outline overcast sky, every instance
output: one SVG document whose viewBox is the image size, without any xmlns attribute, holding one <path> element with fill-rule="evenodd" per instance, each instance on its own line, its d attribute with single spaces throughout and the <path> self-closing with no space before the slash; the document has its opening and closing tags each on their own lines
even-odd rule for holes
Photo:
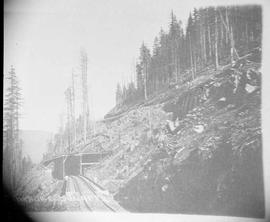
<svg viewBox="0 0 270 222">
<path fill-rule="evenodd" d="M 172 9 L 177 17 L 185 23 L 189 13 L 194 6 L 200 6 L 199 1 L 161 0 L 27 0 L 7 0 L 5 4 L 4 37 L 4 72 L 6 73 L 11 65 L 13 65 L 19 78 L 24 101 L 22 109 L 21 129 L 41 130 L 56 132 L 60 124 L 60 114 L 66 112 L 64 92 L 71 81 L 72 67 L 78 75 L 80 47 L 84 47 L 88 54 L 88 79 L 91 118 L 100 119 L 115 105 L 115 95 L 116 83 L 122 79 L 128 79 L 135 71 L 134 63 L 139 54 L 139 48 L 143 41 L 151 48 L 153 44 L 154 37 L 158 35 L 161 27 L 167 31 L 170 18 L 170 13 Z M 205 1 L 207 5 L 212 5 L 214 1 Z M 79 77 L 77 77 L 77 85 L 80 86 Z M 222 1 L 227 3 L 231 3 L 236 1 Z M 79 99 L 77 107 L 81 105 Z"/>
<path fill-rule="evenodd" d="M 179 1 L 166 1 L 154 0 L 150 1 L 134 0 L 90 0 L 86 1 L 52 0 L 42 1 L 38 0 L 28 1 L 24 0 L 16 1 L 12 0 L 5 4 L 4 45 L 4 67 L 5 74 L 11 65 L 14 65 L 21 84 L 24 101 L 22 111 L 23 117 L 21 121 L 21 129 L 44 130 L 54 132 L 58 129 L 60 120 L 59 115 L 66 112 L 64 92 L 71 81 L 71 72 L 73 67 L 78 74 L 80 48 L 84 47 L 88 54 L 88 72 L 89 102 L 92 113 L 92 118 L 102 118 L 115 104 L 115 93 L 116 83 L 122 78 L 126 79 L 134 73 L 134 64 L 139 52 L 140 45 L 144 40 L 150 48 L 161 27 L 167 28 L 169 21 L 171 8 L 180 17 L 186 18 L 190 9 Z M 77 82 L 80 87 L 79 76 Z"/>
</svg>

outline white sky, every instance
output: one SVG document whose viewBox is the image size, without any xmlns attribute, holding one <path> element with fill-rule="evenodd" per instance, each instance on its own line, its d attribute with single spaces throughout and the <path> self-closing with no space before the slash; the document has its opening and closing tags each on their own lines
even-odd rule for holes
<svg viewBox="0 0 270 222">
<path fill-rule="evenodd" d="M 154 0 L 150 1 L 140 0 L 112 0 L 90 0 L 86 1 L 56 0 L 50 0 L 42 1 L 38 0 L 28 1 L 24 0 L 16 1 L 12 0 L 5 4 L 4 41 L 4 68 L 5 74 L 11 65 L 14 65 L 21 84 L 24 102 L 22 111 L 23 117 L 20 124 L 23 129 L 42 130 L 56 132 L 60 124 L 59 115 L 65 112 L 65 101 L 64 92 L 71 80 L 71 70 L 79 66 L 79 52 L 81 47 L 85 48 L 88 54 L 88 78 L 89 92 L 92 106 L 92 117 L 101 118 L 114 106 L 116 84 L 124 75 L 127 80 L 129 75 L 134 74 L 134 64 L 139 52 L 140 45 L 144 40 L 151 48 L 154 38 L 162 27 L 167 30 L 171 8 L 180 17 L 186 18 L 190 9 L 185 7 L 179 0 L 166 1 Z"/>
<path fill-rule="evenodd" d="M 21 84 L 22 92 L 24 101 L 22 110 L 21 129 L 41 130 L 56 132 L 60 124 L 60 114 L 65 112 L 65 101 L 64 92 L 71 81 L 71 72 L 72 68 L 78 69 L 80 48 L 84 47 L 88 54 L 88 73 L 89 97 L 92 110 L 92 116 L 96 119 L 102 118 L 115 104 L 115 94 L 116 84 L 124 75 L 126 79 L 134 72 L 134 63 L 139 54 L 139 48 L 143 40 L 151 48 L 155 37 L 162 27 L 167 31 L 172 8 L 178 19 L 185 23 L 191 8 L 200 6 L 200 1 L 158 0 L 10 0 L 5 2 L 4 39 L 4 72 L 6 73 L 10 65 L 14 65 Z M 207 5 L 212 5 L 214 1 L 207 1 Z M 223 3 L 235 3 L 235 1 L 223 1 Z"/>
</svg>

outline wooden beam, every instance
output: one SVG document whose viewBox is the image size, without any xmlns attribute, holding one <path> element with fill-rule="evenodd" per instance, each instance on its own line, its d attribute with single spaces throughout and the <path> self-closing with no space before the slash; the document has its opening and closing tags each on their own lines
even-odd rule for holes
<svg viewBox="0 0 270 222">
<path fill-rule="evenodd" d="M 82 154 L 78 155 L 80 156 L 80 175 L 82 175 Z"/>
<path fill-rule="evenodd" d="M 63 168 L 62 173 L 63 171 L 63 180 L 65 176 L 65 163 L 66 157 L 65 160 L 63 156 L 62 158 L 62 162 Z"/>
<path fill-rule="evenodd" d="M 81 165 L 96 165 L 100 163 L 98 162 L 94 162 L 90 163 L 81 163 Z"/>
<path fill-rule="evenodd" d="M 63 155 L 62 155 L 61 159 L 62 157 L 63 171 L 63 179 L 65 176 L 65 162 L 68 156 L 66 155 L 67 156 Z"/>
</svg>

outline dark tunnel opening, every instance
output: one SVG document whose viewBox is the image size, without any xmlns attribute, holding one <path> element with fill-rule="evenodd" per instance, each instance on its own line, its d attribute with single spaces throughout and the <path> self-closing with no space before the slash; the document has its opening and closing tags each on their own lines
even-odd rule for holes
<svg viewBox="0 0 270 222">
<path fill-rule="evenodd" d="M 65 176 L 75 175 L 74 176 L 81 174 L 80 173 L 80 156 L 76 156 L 75 155 L 71 156 L 68 156 L 65 161 L 64 163 L 65 171 Z"/>
</svg>

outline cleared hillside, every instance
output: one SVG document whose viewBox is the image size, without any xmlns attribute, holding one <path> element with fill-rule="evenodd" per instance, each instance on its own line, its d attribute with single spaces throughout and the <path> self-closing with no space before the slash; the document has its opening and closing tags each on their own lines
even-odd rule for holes
<svg viewBox="0 0 270 222">
<path fill-rule="evenodd" d="M 121 115 L 116 113 L 113 118 L 108 118 L 99 130 L 111 138 L 105 149 L 113 150 L 113 155 L 107 159 L 100 165 L 87 171 L 86 175 L 101 184 L 115 194 L 115 198 L 128 210 L 138 212 L 149 212 L 211 214 L 256 217 L 264 217 L 264 197 L 262 159 L 261 110 L 261 77 L 259 60 L 260 50 L 258 49 L 248 56 L 238 61 L 233 67 L 229 65 L 219 70 L 210 70 L 193 81 L 180 85 L 176 85 L 172 88 L 143 102 L 118 111 Z"/>
</svg>

